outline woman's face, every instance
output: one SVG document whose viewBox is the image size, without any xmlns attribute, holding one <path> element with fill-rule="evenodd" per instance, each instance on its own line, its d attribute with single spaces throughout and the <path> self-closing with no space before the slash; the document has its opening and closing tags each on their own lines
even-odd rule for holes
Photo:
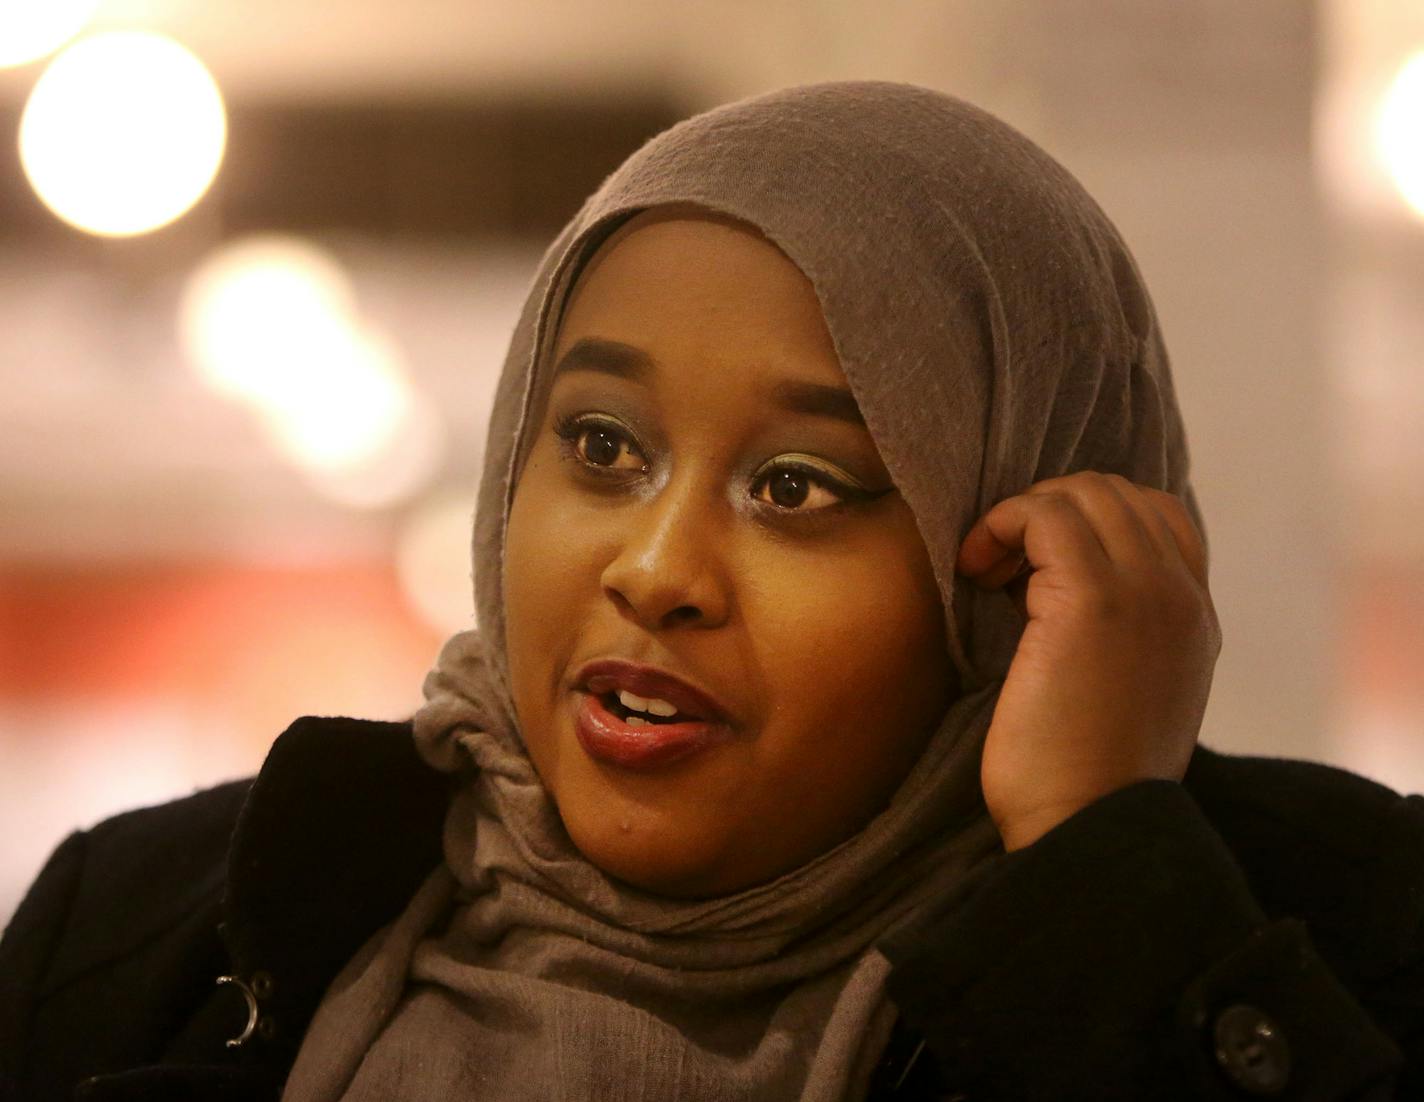
<svg viewBox="0 0 1424 1102">
<path fill-rule="evenodd" d="M 910 510 L 895 489 L 849 393 L 811 284 L 788 258 L 755 231 L 725 219 L 663 210 L 641 213 L 609 239 L 582 273 L 567 307 L 530 432 L 538 432 L 518 484 L 507 531 L 505 577 L 508 652 L 515 708 L 529 753 L 579 851 L 608 873 L 646 891 L 683 898 L 723 895 L 775 878 L 847 839 L 887 804 L 956 692 L 936 582 Z M 701 690 L 702 699 L 680 696 L 676 686 L 613 664 L 589 684 L 587 665 L 607 658 L 659 671 Z M 627 689 L 680 706 L 670 721 L 636 700 L 630 712 L 616 696 Z"/>
</svg>

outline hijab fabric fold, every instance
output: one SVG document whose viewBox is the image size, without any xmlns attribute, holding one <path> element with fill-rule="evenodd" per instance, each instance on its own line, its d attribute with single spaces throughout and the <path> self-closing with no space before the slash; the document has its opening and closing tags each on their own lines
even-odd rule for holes
<svg viewBox="0 0 1424 1102">
<path fill-rule="evenodd" d="M 924 87 L 881 81 L 842 81 L 783 89 L 697 114 L 652 138 L 602 183 L 544 253 L 515 329 L 496 394 L 475 518 L 473 552 L 478 630 L 452 636 L 427 679 L 414 737 L 430 765 L 461 777 L 445 823 L 444 859 L 396 922 L 376 933 L 333 982 L 305 1036 L 283 1102 L 444 1097 L 523 1099 L 841 1100 L 862 1098 L 894 1021 L 878 940 L 945 907 L 990 869 L 1001 847 L 978 790 L 979 752 L 1023 625 L 1006 594 L 980 591 L 953 573 L 961 537 L 988 507 L 1044 478 L 1091 468 L 1178 493 L 1203 532 L 1164 344 L 1142 277 L 1117 231 L 1068 172 L 1011 127 L 967 103 Z M 854 837 L 776 880 L 723 898 L 689 901 L 650 896 L 604 874 L 574 847 L 523 746 L 509 688 L 501 591 L 505 524 L 532 428 L 527 422 L 569 290 L 592 254 L 633 213 L 665 204 L 690 204 L 749 223 L 780 248 L 812 282 L 847 379 L 892 479 L 912 510 L 935 571 L 962 690 L 888 806 Z"/>
</svg>

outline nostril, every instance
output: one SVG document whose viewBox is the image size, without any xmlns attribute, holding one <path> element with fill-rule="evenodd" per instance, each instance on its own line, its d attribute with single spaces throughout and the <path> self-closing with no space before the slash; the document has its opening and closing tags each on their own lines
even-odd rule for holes
<svg viewBox="0 0 1424 1102">
<path fill-rule="evenodd" d="M 679 598 L 685 598 L 690 595 L 684 587 L 650 586 L 644 591 L 614 584 L 605 578 L 602 584 L 602 592 L 622 616 L 633 620 L 650 630 L 685 625 L 692 626 L 709 619 L 709 608 L 703 601 L 672 603 Z"/>
<path fill-rule="evenodd" d="M 621 613 L 632 616 L 636 616 L 636 610 L 632 601 L 619 590 L 606 585 L 603 590 L 608 598 Z"/>
</svg>

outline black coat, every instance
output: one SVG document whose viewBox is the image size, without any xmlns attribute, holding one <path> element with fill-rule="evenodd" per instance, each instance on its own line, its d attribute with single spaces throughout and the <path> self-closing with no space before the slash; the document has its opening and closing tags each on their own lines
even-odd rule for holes
<svg viewBox="0 0 1424 1102">
<path fill-rule="evenodd" d="M 875 1099 L 1424 1099 L 1424 796 L 1405 797 L 1344 771 L 1310 763 L 1224 755 L 1199 747 L 1184 782 L 1141 781 L 1094 804 L 1002 863 L 958 903 L 882 948 L 894 964 L 888 987 L 901 1015 L 873 1088 Z M 275 1099 L 325 985 L 375 928 L 395 917 L 436 862 L 449 782 L 416 757 L 409 724 L 305 718 L 277 739 L 259 775 L 105 821 L 67 838 L 50 859 L 0 941 L 0 1095 L 8 1099 Z M 247 991 L 260 1017 L 246 1042 L 228 1047 L 249 1022 Z"/>
</svg>

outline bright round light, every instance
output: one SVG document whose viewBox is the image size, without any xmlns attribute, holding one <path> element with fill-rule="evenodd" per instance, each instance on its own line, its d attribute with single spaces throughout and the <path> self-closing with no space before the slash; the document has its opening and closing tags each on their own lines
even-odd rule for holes
<svg viewBox="0 0 1424 1102">
<path fill-rule="evenodd" d="M 326 497 L 352 507 L 379 508 L 404 499 L 424 485 L 438 468 L 445 444 L 444 421 L 428 399 L 412 386 L 397 347 L 361 320 L 350 279 L 338 261 L 319 246 L 296 236 L 258 235 L 222 247 L 203 262 L 187 280 L 180 308 L 180 335 L 187 355 L 210 388 L 253 407 L 272 445 L 302 471 L 308 482 Z"/>
<path fill-rule="evenodd" d="M 289 374 L 285 391 L 266 395 L 255 404 L 269 438 L 319 493 L 343 505 L 360 508 L 380 508 L 404 499 L 422 487 L 437 470 L 445 442 L 441 418 L 430 402 L 412 386 L 392 344 L 365 328 L 352 328 L 344 345 L 330 347 L 320 358 Z"/>
<path fill-rule="evenodd" d="M 197 202 L 212 183 L 222 158 L 227 132 L 224 102 L 211 74 L 194 55 L 169 37 L 143 32 L 109 32 L 80 40 L 57 56 L 39 78 L 24 109 L 20 130 L 20 157 L 27 176 L 42 201 L 61 219 L 86 232 L 107 236 L 128 236 L 152 231 L 178 218 Z"/>
<path fill-rule="evenodd" d="M 187 280 L 180 309 L 180 333 L 186 352 L 207 383 L 225 396 L 279 406 L 307 369 L 335 353 L 341 355 L 351 348 L 357 312 L 351 281 L 337 260 L 319 246 L 297 237 L 264 233 L 226 245 L 207 258 Z"/>
<path fill-rule="evenodd" d="M 80 32 L 92 16 L 98 0 L 0 0 L 0 68 L 23 65 L 49 54 Z"/>
<path fill-rule="evenodd" d="M 1401 68 L 1382 102 L 1376 119 L 1375 136 L 1377 150 L 1396 187 L 1404 199 L 1420 217 L 1424 219 L 1424 50 L 1413 55 Z"/>
<path fill-rule="evenodd" d="M 413 416 L 414 396 L 390 344 L 367 332 L 352 329 L 344 343 L 327 348 L 326 353 L 289 376 L 285 390 L 266 396 L 258 407 L 275 442 L 299 466 L 319 471 L 337 471 L 361 466 L 392 446 L 406 423 Z"/>
<path fill-rule="evenodd" d="M 339 466 L 318 466 L 309 462 L 300 464 L 306 482 L 324 497 L 351 508 L 374 509 L 390 506 L 407 499 L 426 485 L 439 470 L 447 442 L 444 422 L 431 401 L 420 390 L 408 389 L 404 397 L 399 421 L 380 438 L 376 448 Z M 332 416 L 321 411 L 311 411 L 316 418 Z"/>
</svg>

